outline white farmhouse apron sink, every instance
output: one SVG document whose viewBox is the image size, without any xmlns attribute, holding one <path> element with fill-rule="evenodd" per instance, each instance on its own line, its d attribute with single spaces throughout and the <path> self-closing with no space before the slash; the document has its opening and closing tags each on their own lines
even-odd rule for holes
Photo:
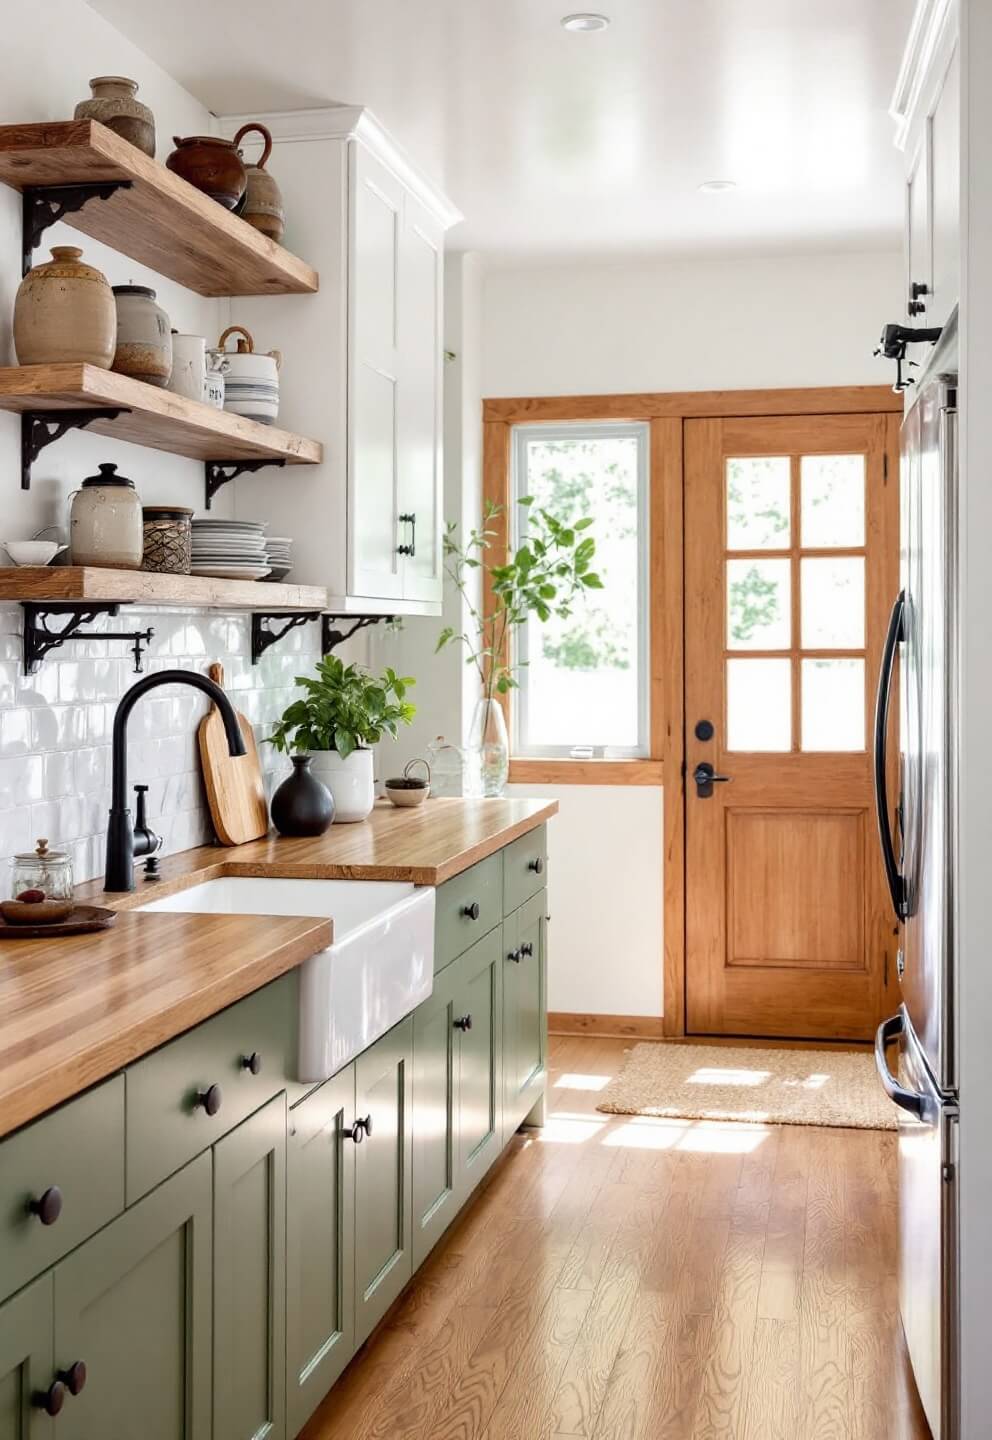
<svg viewBox="0 0 992 1440">
<path fill-rule="evenodd" d="M 326 917 L 333 921 L 333 944 L 305 961 L 300 968 L 299 1080 L 311 1082 L 329 1078 L 431 995 L 433 980 L 435 889 L 404 883 L 365 881 L 227 877 L 208 881 L 137 907 L 141 911 L 279 916 Z"/>
</svg>

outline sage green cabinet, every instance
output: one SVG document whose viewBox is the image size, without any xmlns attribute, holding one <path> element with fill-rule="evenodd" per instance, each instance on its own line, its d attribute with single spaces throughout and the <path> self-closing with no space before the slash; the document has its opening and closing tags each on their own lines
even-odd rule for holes
<svg viewBox="0 0 992 1440">
<path fill-rule="evenodd" d="M 504 1137 L 508 1137 L 543 1098 L 546 1082 L 547 1028 L 546 989 L 546 893 L 541 890 L 504 921 L 503 936 L 505 956 L 503 970 L 503 1029 L 502 1033 Z"/>
<path fill-rule="evenodd" d="M 0 1306 L 0 1440 L 50 1440 L 54 1433 L 54 1422 L 35 1401 L 54 1381 L 53 1348 L 53 1299 L 52 1278 L 50 1272 Z"/>
<path fill-rule="evenodd" d="M 214 1146 L 213 1231 L 214 1331 L 213 1440 L 284 1440 L 286 1429 L 286 1169 L 287 1111 L 285 1094 L 278 1095 Z"/>
<path fill-rule="evenodd" d="M 456 1048 L 459 1032 L 454 1028 L 455 1008 L 461 977 L 459 960 L 435 975 L 433 993 L 413 1014 L 412 1235 L 414 1269 L 420 1265 L 456 1214 L 460 1203 L 456 1188 L 457 1154 Z"/>
<path fill-rule="evenodd" d="M 484 859 L 438 887 L 435 899 L 435 972 L 439 971 L 499 924 L 502 915 L 503 855 L 499 852 Z"/>
<path fill-rule="evenodd" d="M 365 1138 L 355 1148 L 355 1343 L 361 1345 L 412 1276 L 411 1099 L 413 1020 L 412 1015 L 388 1032 L 355 1060 L 355 1119 L 365 1121 Z"/>
<path fill-rule="evenodd" d="M 498 928 L 458 959 L 459 983 L 455 1001 L 456 1014 L 453 1023 L 458 1033 L 457 1066 L 457 1187 L 459 1208 L 500 1154 L 502 1134 L 501 1056 L 502 1052 L 502 928 Z"/>
<path fill-rule="evenodd" d="M 526 833 L 510 844 L 501 852 L 503 864 L 503 915 L 507 916 L 514 912 L 529 899 L 545 888 L 547 881 L 547 828 L 543 825 Z"/>
<path fill-rule="evenodd" d="M 58 1440 L 119 1440 L 138 1435 L 144 1440 L 202 1440 L 211 1434 L 212 1160 L 204 1153 L 54 1267 L 54 1346 L 56 1371 L 66 1371 L 79 1360 L 87 1366 L 86 1386 L 76 1395 L 68 1395 L 57 1422 Z"/>
<path fill-rule="evenodd" d="M 290 1437 L 298 1433 L 347 1364 L 355 1350 L 354 1309 L 355 1294 L 354 1199 L 356 1145 L 345 1134 L 355 1119 L 355 1065 L 351 1066 L 324 1083 L 289 1112 L 287 1192 L 287 1343 L 288 1361 L 287 1426 Z"/>
</svg>

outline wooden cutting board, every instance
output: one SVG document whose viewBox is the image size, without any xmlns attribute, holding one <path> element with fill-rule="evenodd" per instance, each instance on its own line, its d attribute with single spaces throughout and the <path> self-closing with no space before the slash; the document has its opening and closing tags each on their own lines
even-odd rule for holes
<svg viewBox="0 0 992 1440">
<path fill-rule="evenodd" d="M 210 712 L 199 724 L 198 741 L 208 803 L 218 839 L 225 845 L 236 845 L 260 838 L 267 833 L 269 824 L 268 809 L 253 727 L 246 717 L 237 713 L 246 749 L 245 756 L 235 757 L 230 756 L 222 717 L 216 706 L 212 706 Z M 208 669 L 209 678 L 223 686 L 223 666 L 215 662 Z"/>
</svg>

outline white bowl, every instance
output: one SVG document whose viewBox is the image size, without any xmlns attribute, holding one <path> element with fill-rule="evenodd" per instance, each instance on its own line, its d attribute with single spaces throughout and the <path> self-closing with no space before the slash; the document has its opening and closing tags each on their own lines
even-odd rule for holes
<svg viewBox="0 0 992 1440">
<path fill-rule="evenodd" d="M 22 566 L 43 566 L 49 564 L 56 556 L 68 547 L 53 541 L 35 540 L 21 540 L 17 541 L 0 542 L 15 565 Z"/>
</svg>

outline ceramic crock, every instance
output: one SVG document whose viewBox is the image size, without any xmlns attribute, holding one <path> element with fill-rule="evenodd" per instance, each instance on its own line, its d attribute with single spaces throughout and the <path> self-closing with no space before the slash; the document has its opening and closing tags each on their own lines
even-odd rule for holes
<svg viewBox="0 0 992 1440">
<path fill-rule="evenodd" d="M 233 143 L 238 147 L 246 135 L 256 131 L 263 139 L 263 148 L 260 160 L 246 165 L 247 175 L 247 188 L 245 205 L 240 213 L 248 223 L 277 243 L 281 241 L 285 226 L 285 213 L 282 195 L 277 182 L 265 168 L 271 154 L 272 144 L 271 134 L 265 126 L 257 122 L 251 122 L 241 127 L 235 135 Z"/>
<path fill-rule="evenodd" d="M 244 198 L 247 182 L 245 167 L 233 142 L 214 136 L 193 136 L 185 138 L 173 137 L 176 148 L 166 160 L 166 166 L 230 211 L 237 209 Z"/>
<path fill-rule="evenodd" d="M 70 539 L 72 563 L 76 565 L 129 569 L 140 569 L 143 555 L 143 519 L 141 502 L 132 480 L 116 473 L 117 464 L 105 463 L 98 466 L 99 474 L 87 478 L 71 496 L 70 521 Z"/>
<path fill-rule="evenodd" d="M 81 249 L 73 246 L 56 246 L 51 249 L 52 259 L 33 268 L 21 282 L 16 295 L 13 323 L 14 343 L 18 362 L 23 365 L 54 363 L 87 363 L 105 369 L 111 368 L 115 350 L 117 323 L 114 295 L 104 275 L 97 269 L 83 262 Z"/>
<path fill-rule="evenodd" d="M 190 334 L 182 334 L 172 331 L 172 370 L 168 386 L 169 390 L 190 399 L 202 402 L 206 399 L 206 337 Z"/>
<path fill-rule="evenodd" d="M 345 823 L 362 821 L 371 813 L 374 803 L 374 772 L 373 750 L 361 748 L 354 751 L 344 759 L 336 750 L 312 752 L 313 774 L 332 792 L 335 808 L 335 822 Z"/>
<path fill-rule="evenodd" d="M 137 100 L 138 82 L 124 76 L 100 76 L 90 80 L 91 98 L 77 103 L 74 113 L 74 119 L 90 118 L 103 124 L 141 151 L 154 159 L 156 138 L 153 112 L 142 102 Z"/>
<path fill-rule="evenodd" d="M 243 327 L 235 325 L 225 330 L 218 341 L 218 349 L 222 351 L 230 335 L 238 335 L 237 353 L 225 352 L 227 364 L 224 405 L 224 410 L 265 423 L 273 423 L 277 417 L 279 405 L 279 373 L 282 357 L 277 349 L 265 354 L 255 352 L 253 337 Z"/>
<path fill-rule="evenodd" d="M 169 383 L 173 362 L 172 337 L 168 316 L 156 303 L 156 291 L 147 287 L 136 285 L 120 285 L 112 288 L 117 312 L 117 339 L 112 370 L 155 386 L 164 387 Z"/>
</svg>

